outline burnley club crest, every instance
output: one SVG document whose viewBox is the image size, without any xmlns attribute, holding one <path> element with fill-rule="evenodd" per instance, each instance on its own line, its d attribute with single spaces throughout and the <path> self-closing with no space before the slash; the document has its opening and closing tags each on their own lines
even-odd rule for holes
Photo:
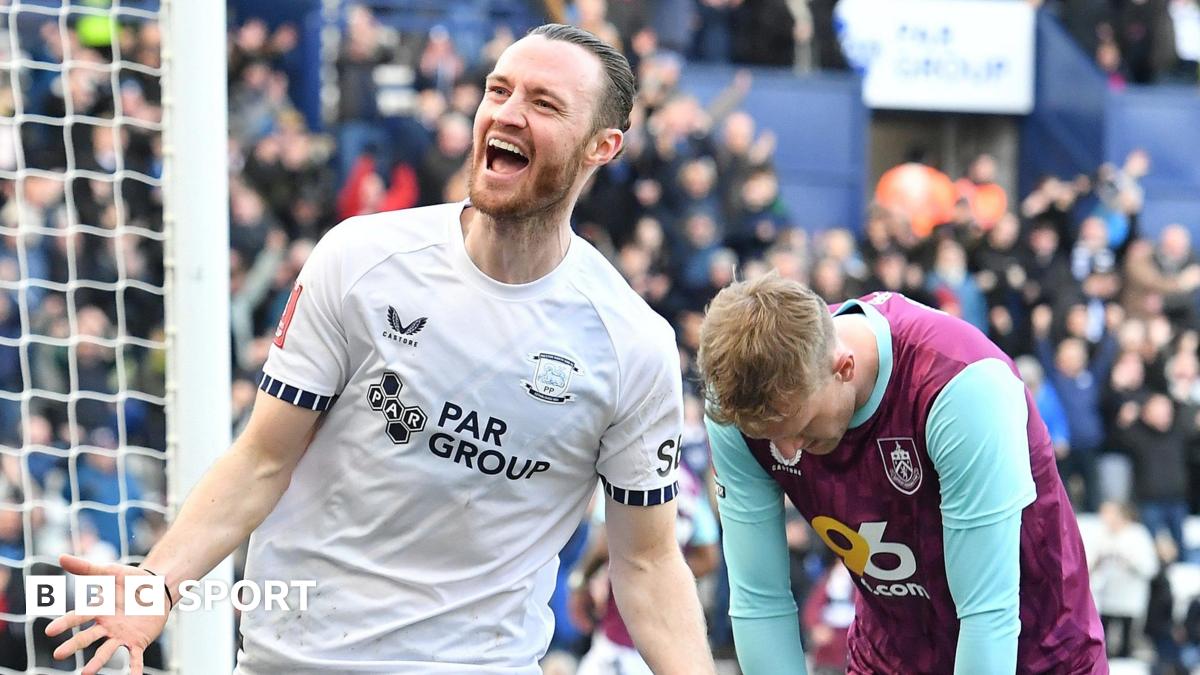
<svg viewBox="0 0 1200 675">
<path fill-rule="evenodd" d="M 888 479 L 896 489 L 907 495 L 913 495 L 922 483 L 922 467 L 914 440 L 910 438 L 904 438 L 888 438 L 878 439 L 877 443 Z"/>
</svg>

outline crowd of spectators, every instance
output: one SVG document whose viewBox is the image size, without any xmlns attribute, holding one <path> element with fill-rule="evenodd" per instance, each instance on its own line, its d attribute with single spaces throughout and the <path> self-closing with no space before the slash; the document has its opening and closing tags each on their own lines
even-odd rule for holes
<svg viewBox="0 0 1200 675">
<path fill-rule="evenodd" d="M 574 225 L 676 329 L 687 397 L 683 457 L 697 476 L 709 472 L 695 360 L 703 307 L 722 285 L 772 271 L 807 283 L 830 302 L 876 290 L 899 292 L 970 321 L 1015 357 L 1054 438 L 1064 479 L 1081 513 L 1100 512 L 1085 528 L 1097 597 L 1122 655 L 1149 643 L 1165 665 L 1189 663 L 1200 655 L 1200 604 L 1184 616 L 1189 596 L 1172 599 L 1167 572 L 1175 562 L 1199 558 L 1184 530 L 1185 517 L 1200 510 L 1200 267 L 1186 226 L 1168 226 L 1154 240 L 1141 236 L 1138 219 L 1144 197 L 1138 181 L 1152 169 L 1145 152 L 1086 176 L 1044 177 L 1028 195 L 1010 195 L 998 184 L 996 160 L 981 154 L 957 180 L 926 162 L 920 152 L 882 177 L 860 227 L 810 232 L 796 223 L 803 204 L 784 204 L 775 168 L 776 138 L 739 107 L 754 78 L 742 71 L 710 105 L 703 105 L 679 82 L 685 59 L 814 68 L 845 67 L 833 36 L 832 1 L 581 0 L 544 5 L 548 17 L 577 22 L 626 51 L 634 65 L 641 93 L 623 155 L 597 173 L 574 213 Z M 16 137 L 0 133 L 0 171 L 26 170 L 21 181 L 0 180 L 0 588 L 0 666 L 22 668 L 27 657 L 25 624 L 3 618 L 23 606 L 21 569 L 71 550 L 99 560 L 144 554 L 161 531 L 164 479 L 162 252 L 160 34 L 154 22 L 125 22 L 113 33 L 31 19 L 2 26 L 25 59 L 74 68 L 0 70 L 0 122 L 12 125 L 16 115 L 76 116 L 70 127 L 23 119 Z M 338 95 L 327 130 L 312 130 L 290 96 L 286 67 L 300 40 L 295 27 L 248 18 L 231 27 L 229 38 L 230 281 L 235 428 L 245 423 L 278 316 L 314 242 L 338 221 L 351 216 L 465 198 L 471 119 L 482 94 L 481 75 L 516 35 L 500 24 L 478 50 L 464 50 L 443 26 L 414 37 L 394 30 L 365 6 L 349 6 L 334 66 Z M 788 527 L 794 588 L 817 664 L 838 673 L 855 592 L 824 547 L 797 517 Z M 706 584 L 713 643 L 720 650 L 731 646 L 720 570 Z M 1130 79 L 1184 73 L 1179 64 L 1140 70 L 1155 49 L 1122 43 Z M 1140 9 L 1103 14 L 1113 42 L 1129 38 Z M 570 654 L 586 643 L 563 613 L 554 647 Z M 1169 3 L 1177 38 L 1186 33 L 1195 0 Z M 410 76 L 400 105 L 380 85 L 396 72 Z M 40 638 L 34 651 L 39 665 L 51 664 Z M 1084 3 L 1063 2 L 1059 11 L 1084 14 Z"/>
<path fill-rule="evenodd" d="M 1194 84 L 1200 81 L 1200 3 L 1196 0 L 1047 0 L 1046 4 L 1058 14 L 1064 26 L 1086 53 L 1092 55 L 1114 89 L 1121 89 L 1127 84 L 1148 84 L 1161 83 Z"/>
<path fill-rule="evenodd" d="M 0 589 L 0 665 L 13 669 L 28 666 L 25 623 L 9 619 L 24 612 L 22 573 L 45 573 L 62 552 L 79 552 L 100 561 L 144 553 L 161 527 L 164 499 L 163 450 L 166 444 L 164 411 L 163 286 L 161 95 L 161 34 L 155 22 L 132 22 L 115 32 L 107 18 L 76 14 L 64 29 L 56 17 L 7 11 L 0 27 L 0 120 L 4 128 L 0 147 L 0 321 Z M 38 638 L 33 647 L 39 664 L 50 664 L 48 640 Z M 15 58 L 37 63 L 36 67 L 12 68 Z"/>
</svg>

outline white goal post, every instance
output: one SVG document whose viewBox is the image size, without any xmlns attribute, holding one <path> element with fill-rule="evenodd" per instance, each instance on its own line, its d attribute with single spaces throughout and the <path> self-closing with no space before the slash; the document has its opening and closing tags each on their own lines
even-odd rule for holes
<svg viewBox="0 0 1200 675">
<path fill-rule="evenodd" d="M 224 1 L 163 0 L 164 228 L 168 237 L 165 265 L 166 278 L 167 400 L 168 439 L 167 458 L 169 512 L 173 514 L 216 456 L 224 452 L 231 440 L 229 289 L 226 14 Z M 215 609 L 178 614 L 171 641 L 170 666 L 182 675 L 231 673 L 233 662 L 234 634 L 232 612 Z M 232 582 L 232 563 L 227 558 L 208 577 Z"/>
</svg>

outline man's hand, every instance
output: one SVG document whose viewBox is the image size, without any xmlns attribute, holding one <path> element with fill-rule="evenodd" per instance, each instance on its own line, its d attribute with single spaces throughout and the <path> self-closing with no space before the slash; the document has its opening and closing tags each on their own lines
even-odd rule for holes
<svg viewBox="0 0 1200 675">
<path fill-rule="evenodd" d="M 80 615 L 73 611 L 52 621 L 45 630 L 47 636 L 54 637 L 90 621 L 94 621 L 93 625 L 74 636 L 55 649 L 53 656 L 57 659 L 65 659 L 101 639 L 106 638 L 82 671 L 83 675 L 95 675 L 112 657 L 119 647 L 125 646 L 130 654 L 131 675 L 142 675 L 144 650 L 160 635 L 166 623 L 169 612 L 158 615 L 132 616 L 124 615 L 124 590 L 126 577 L 148 575 L 148 571 L 135 567 L 117 564 L 97 565 L 76 556 L 62 555 L 59 562 L 66 572 L 81 576 L 115 576 L 115 614 L 110 616 L 98 616 Z"/>
<path fill-rule="evenodd" d="M 600 572 L 587 579 L 572 581 L 570 593 L 568 597 L 568 614 L 571 620 L 581 632 L 590 633 L 595 629 L 597 621 L 601 619 L 607 609 L 608 596 L 610 587 L 606 573 Z"/>
<path fill-rule="evenodd" d="M 1190 291 L 1200 287 L 1200 265 L 1193 264 L 1186 267 L 1180 274 L 1178 279 L 1181 289 L 1185 291 Z"/>
<path fill-rule="evenodd" d="M 818 624 L 813 626 L 809 633 L 814 647 L 818 649 L 832 642 L 834 638 L 834 632 L 832 628 L 824 624 Z"/>
<path fill-rule="evenodd" d="M 590 633 L 595 626 L 595 609 L 588 583 L 584 581 L 577 586 L 573 584 L 568 596 L 567 606 L 569 619 L 581 633 Z"/>
<path fill-rule="evenodd" d="M 293 470 L 305 451 L 319 413 L 298 407 L 260 391 L 248 426 L 230 450 L 220 457 L 192 491 L 169 530 L 147 556 L 144 569 L 117 564 L 97 565 L 73 556 L 61 556 L 60 563 L 65 571 L 79 576 L 115 576 L 116 612 L 114 616 L 93 616 L 70 613 L 51 622 L 45 633 L 52 637 L 89 622 L 95 623 L 54 650 L 54 658 L 63 659 L 103 638 L 107 638 L 82 672 L 93 675 L 124 645 L 130 652 L 132 674 L 141 675 L 144 649 L 160 635 L 168 616 L 126 616 L 123 604 L 126 577 L 147 575 L 150 569 L 163 577 L 165 582 L 202 578 L 230 553 L 265 519 L 289 484 Z"/>
</svg>

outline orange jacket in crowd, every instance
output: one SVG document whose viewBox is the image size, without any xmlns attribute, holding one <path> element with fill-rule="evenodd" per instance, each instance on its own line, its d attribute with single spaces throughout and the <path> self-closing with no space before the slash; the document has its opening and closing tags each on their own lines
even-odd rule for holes
<svg viewBox="0 0 1200 675">
<path fill-rule="evenodd" d="M 967 201 L 970 207 L 973 218 L 982 230 L 986 231 L 991 229 L 1007 211 L 1007 194 L 1001 186 L 995 183 L 986 183 L 978 184 L 967 178 L 962 178 L 955 182 L 959 196 Z"/>
<path fill-rule="evenodd" d="M 919 238 L 927 237 L 935 226 L 951 220 L 958 195 L 955 185 L 948 176 L 934 168 L 920 163 L 910 162 L 893 167 L 882 175 L 876 189 L 875 198 L 878 203 L 908 220 L 914 234 Z"/>
</svg>

